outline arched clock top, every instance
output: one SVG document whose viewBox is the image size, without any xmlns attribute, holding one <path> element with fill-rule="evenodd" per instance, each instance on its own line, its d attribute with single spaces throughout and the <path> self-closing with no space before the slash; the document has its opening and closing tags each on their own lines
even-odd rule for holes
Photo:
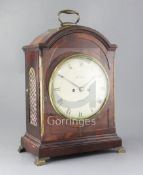
<svg viewBox="0 0 143 175">
<path fill-rule="evenodd" d="M 49 31 L 42 34 L 37 37 L 32 41 L 30 45 L 23 47 L 24 50 L 32 48 L 51 48 L 58 40 L 67 35 L 76 34 L 74 33 L 86 34 L 90 36 L 92 36 L 104 46 L 107 51 L 115 51 L 117 47 L 117 45 L 113 44 L 112 45 L 106 37 L 105 37 L 99 32 L 95 30 L 88 27 L 76 25 L 74 26 L 64 27 L 62 28 L 50 30 Z M 101 47 L 103 46 L 98 46 Z"/>
</svg>

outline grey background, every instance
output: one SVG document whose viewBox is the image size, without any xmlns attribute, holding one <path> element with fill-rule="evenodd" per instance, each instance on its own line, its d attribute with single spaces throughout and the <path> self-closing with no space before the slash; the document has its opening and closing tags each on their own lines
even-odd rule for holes
<svg viewBox="0 0 143 175">
<path fill-rule="evenodd" d="M 99 173 L 108 175 L 123 174 L 134 174 L 138 175 L 143 174 L 143 168 L 142 164 L 143 160 L 143 101 L 142 103 L 143 95 L 143 82 L 142 78 L 143 72 L 143 43 L 143 0 L 137 0 L 56 0 L 0 0 L 0 86 L 0 116 L 1 120 L 0 125 L 0 174 L 23 174 L 27 173 L 32 174 L 77 174 L 95 174 Z M 74 9 L 80 12 L 81 19 L 79 24 L 91 27 L 98 30 L 112 42 L 118 44 L 118 49 L 116 55 L 116 120 L 118 133 L 123 139 L 124 146 L 126 147 L 127 153 L 125 154 L 107 153 L 103 154 L 91 154 L 84 156 L 73 157 L 68 159 L 61 159 L 57 161 L 51 161 L 48 165 L 36 168 L 33 163 L 34 157 L 29 154 L 19 154 L 16 152 L 20 142 L 20 138 L 25 132 L 25 112 L 24 77 L 24 55 L 21 49 L 22 46 L 31 42 L 36 36 L 50 28 L 54 28 L 59 26 L 57 19 L 57 12 L 62 9 L 68 9 L 66 8 Z"/>
</svg>

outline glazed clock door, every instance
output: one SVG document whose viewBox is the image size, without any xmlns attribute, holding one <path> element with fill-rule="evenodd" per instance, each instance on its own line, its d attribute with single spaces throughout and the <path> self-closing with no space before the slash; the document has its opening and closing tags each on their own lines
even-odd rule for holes
<svg viewBox="0 0 143 175">
<path fill-rule="evenodd" d="M 113 64 L 112 53 L 109 59 L 105 54 L 107 51 L 105 47 L 92 35 L 92 30 L 90 34 L 84 30 L 77 26 L 69 27 L 65 28 L 62 32 L 63 37 L 59 36 L 55 36 L 55 42 L 52 46 L 53 41 L 52 39 L 51 45 L 48 45 L 48 48 L 44 48 L 42 53 L 43 57 L 43 81 L 44 87 L 43 91 L 44 105 L 44 117 L 43 115 L 44 126 L 42 126 L 44 129 L 43 140 L 49 142 L 57 140 L 59 141 L 63 140 L 70 140 L 80 138 L 78 137 L 93 136 L 99 134 L 110 133 L 108 134 L 115 132 L 114 121 L 114 106 L 113 75 Z M 76 121 L 75 123 L 71 124 L 67 122 L 67 123 L 60 124 L 60 120 Z M 86 122 L 88 120 L 90 125 L 85 125 L 81 127 L 78 121 Z M 58 124 L 50 124 L 56 122 L 57 120 Z M 94 119 L 94 125 L 91 124 Z M 67 32 L 65 35 L 65 31 Z"/>
</svg>

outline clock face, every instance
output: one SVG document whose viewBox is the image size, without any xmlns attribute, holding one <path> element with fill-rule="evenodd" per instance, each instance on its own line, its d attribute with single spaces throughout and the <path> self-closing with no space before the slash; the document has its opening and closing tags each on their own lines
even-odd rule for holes
<svg viewBox="0 0 143 175">
<path fill-rule="evenodd" d="M 86 55 L 74 55 L 67 58 L 60 62 L 53 72 L 49 83 L 49 93 L 51 102 L 56 112 L 66 117 L 73 119 L 84 119 L 92 116 L 101 110 L 107 99 L 109 92 L 109 84 L 107 75 L 103 67 L 96 59 Z"/>
</svg>

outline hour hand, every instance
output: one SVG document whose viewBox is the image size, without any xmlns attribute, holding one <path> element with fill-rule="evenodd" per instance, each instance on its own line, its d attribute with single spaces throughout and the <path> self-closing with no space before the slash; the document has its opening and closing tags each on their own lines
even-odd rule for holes
<svg viewBox="0 0 143 175">
<path fill-rule="evenodd" d="M 86 87 L 87 86 L 94 80 L 95 80 L 95 76 L 93 77 L 87 82 L 82 86 L 78 89 L 81 91 L 83 91 Z"/>
</svg>

